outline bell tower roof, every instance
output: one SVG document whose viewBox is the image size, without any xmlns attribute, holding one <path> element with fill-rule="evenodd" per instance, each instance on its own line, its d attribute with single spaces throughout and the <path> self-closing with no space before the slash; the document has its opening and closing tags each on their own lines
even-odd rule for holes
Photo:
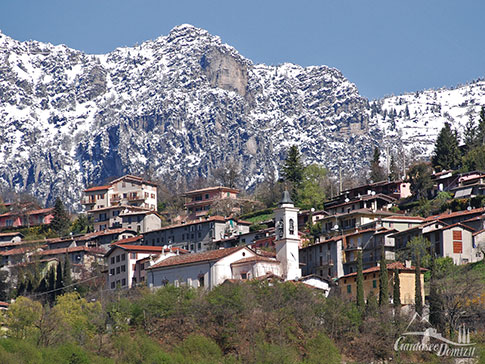
<svg viewBox="0 0 485 364">
<path fill-rule="evenodd" d="M 294 204 L 292 200 L 291 199 L 290 193 L 286 190 L 283 193 L 283 194 L 282 198 L 279 204 L 280 206 L 284 205 L 289 204 L 293 205 Z"/>
</svg>

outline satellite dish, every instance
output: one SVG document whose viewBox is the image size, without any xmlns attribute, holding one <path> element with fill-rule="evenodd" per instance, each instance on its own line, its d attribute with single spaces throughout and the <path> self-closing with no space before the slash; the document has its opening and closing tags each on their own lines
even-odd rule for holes
<svg viewBox="0 0 485 364">
<path fill-rule="evenodd" d="M 469 205 L 467 208 L 468 211 L 471 211 L 472 209 L 471 205 L 470 207 Z"/>
<path fill-rule="evenodd" d="M 349 198 L 346 198 L 345 201 L 346 203 L 350 201 Z"/>
<path fill-rule="evenodd" d="M 332 228 L 332 230 L 338 230 L 339 229 L 339 225 L 337 224 L 333 226 L 335 227 Z"/>
</svg>

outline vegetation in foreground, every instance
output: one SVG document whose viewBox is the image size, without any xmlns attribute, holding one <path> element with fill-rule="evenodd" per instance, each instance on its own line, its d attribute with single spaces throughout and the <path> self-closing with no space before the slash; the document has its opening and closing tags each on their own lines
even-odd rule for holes
<svg viewBox="0 0 485 364">
<path fill-rule="evenodd" d="M 438 362 L 434 355 L 397 353 L 393 349 L 394 340 L 403 332 L 410 319 L 404 312 L 394 315 L 392 306 L 380 305 L 375 297 L 369 297 L 366 304 L 361 306 L 341 300 L 338 296 L 326 298 L 316 291 L 295 283 L 246 282 L 238 284 L 226 283 L 209 292 L 181 287 L 167 286 L 152 292 L 145 287 L 112 293 L 100 292 L 82 297 L 75 291 L 57 297 L 55 305 L 43 304 L 26 297 L 20 297 L 3 316 L 5 338 L 0 339 L 0 363 L 195 363 L 293 363 L 366 363 L 391 360 L 396 363 L 423 362 Z M 485 342 L 484 328 L 480 326 L 480 313 L 469 311 L 471 320 L 476 322 L 473 341 Z M 470 270 L 483 275 L 481 267 Z M 446 297 L 452 298 L 450 291 Z"/>
</svg>

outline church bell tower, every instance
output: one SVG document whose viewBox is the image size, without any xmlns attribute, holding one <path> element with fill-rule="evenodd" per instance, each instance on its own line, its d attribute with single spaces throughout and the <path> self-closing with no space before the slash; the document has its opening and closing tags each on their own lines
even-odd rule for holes
<svg viewBox="0 0 485 364">
<path fill-rule="evenodd" d="M 283 278 L 286 280 L 293 280 L 301 277 L 301 270 L 299 267 L 299 241 L 300 241 L 298 233 L 298 213 L 299 209 L 295 208 L 288 191 L 284 191 L 282 199 L 279 204 L 279 206 L 275 211 L 275 234 L 276 258 L 281 264 Z"/>
</svg>

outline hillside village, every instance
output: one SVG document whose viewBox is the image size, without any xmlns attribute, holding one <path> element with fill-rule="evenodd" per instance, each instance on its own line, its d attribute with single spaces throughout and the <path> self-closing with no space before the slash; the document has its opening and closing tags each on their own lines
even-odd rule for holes
<svg viewBox="0 0 485 364">
<path fill-rule="evenodd" d="M 385 170 L 377 147 L 370 163 L 368 182 L 347 184 L 329 179 L 324 168 L 317 165 L 305 165 L 296 146 L 290 147 L 281 170 L 282 180 L 269 183 L 250 195 L 235 187 L 235 171 L 222 172 L 224 185 L 211 183 L 171 195 L 156 182 L 140 176 L 125 175 L 111 179 L 102 185 L 86 186 L 80 201 L 85 212 L 71 217 L 60 198 L 53 207 L 42 208 L 29 196 L 3 202 L 0 217 L 0 304 L 9 337 L 62 342 L 44 327 L 60 320 L 73 329 L 67 317 L 58 317 L 65 304 L 81 305 L 80 313 L 99 321 L 95 327 L 85 326 L 94 338 L 108 337 L 112 346 L 119 325 L 121 332 L 140 329 L 151 337 L 157 331 L 169 343 L 178 334 L 185 342 L 193 337 L 195 328 L 215 331 L 197 340 L 214 340 L 219 350 L 242 361 L 255 355 L 244 343 L 244 320 L 253 320 L 259 310 L 268 310 L 269 317 L 282 323 L 273 307 L 280 305 L 291 311 L 288 330 L 303 330 L 300 344 L 293 342 L 290 334 L 279 332 L 278 339 L 286 342 L 290 351 L 303 344 L 297 357 L 312 355 L 312 350 L 330 350 L 336 353 L 335 362 L 340 362 L 340 353 L 354 360 L 363 353 L 368 360 L 393 358 L 392 343 L 416 315 L 452 340 L 458 331 L 463 338 L 464 324 L 478 335 L 483 332 L 485 231 L 485 176 L 480 160 L 472 156 L 482 145 L 459 150 L 457 141 L 442 139 L 453 135 L 447 125 L 441 130 L 431 162 L 416 161 L 402 178 L 392 159 Z M 235 310 L 222 315 L 238 329 L 231 333 L 236 342 L 232 345 L 227 342 L 226 326 L 218 321 L 217 310 L 230 310 Z M 40 316 L 34 321 L 25 321 L 37 303 Z M 84 339 L 74 338 L 75 342 L 93 355 L 93 349 L 84 343 Z M 172 321 L 187 320 L 192 323 L 164 329 Z M 273 330 L 261 321 L 253 325 L 268 334 Z M 241 290 L 255 302 L 234 297 Z M 316 327 L 307 326 L 303 318 L 320 322 Z M 30 330 L 33 334 L 13 330 L 17 325 Z M 213 308 L 196 313 L 201 303 Z M 139 305 L 143 306 L 143 321 L 137 314 Z M 98 319 L 89 313 L 97 305 Z M 323 331 L 332 341 L 320 341 Z M 173 308 L 163 314 L 159 310 L 167 305 Z M 123 312 L 122 304 L 133 308 Z M 154 305 L 151 300 L 167 300 Z M 316 339 L 316 347 L 308 347 Z M 257 340 L 254 331 L 250 340 Z M 247 313 L 240 317 L 239 309 Z"/>
</svg>

